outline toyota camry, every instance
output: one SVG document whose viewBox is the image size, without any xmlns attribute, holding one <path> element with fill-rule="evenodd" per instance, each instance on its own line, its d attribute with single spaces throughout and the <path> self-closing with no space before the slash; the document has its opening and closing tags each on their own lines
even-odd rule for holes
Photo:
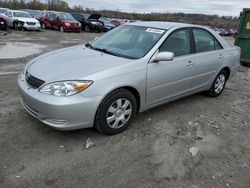
<svg viewBox="0 0 250 188">
<path fill-rule="evenodd" d="M 214 31 L 206 27 L 179 23 L 157 22 L 134 22 L 119 27 L 107 33 L 88 44 L 75 46 L 47 53 L 36 58 L 27 63 L 18 77 L 18 83 L 23 106 L 33 117 L 54 128 L 61 130 L 69 130 L 94 127 L 104 134 L 110 135 L 119 133 L 126 129 L 137 114 L 154 107 L 199 92 L 205 92 L 212 97 L 217 97 L 222 93 L 227 81 L 236 73 L 240 63 L 240 48 L 229 44 Z"/>
</svg>

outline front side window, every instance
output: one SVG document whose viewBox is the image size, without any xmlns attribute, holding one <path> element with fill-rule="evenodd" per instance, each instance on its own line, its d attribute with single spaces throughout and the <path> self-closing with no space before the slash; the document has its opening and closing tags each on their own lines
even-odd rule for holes
<svg viewBox="0 0 250 188">
<path fill-rule="evenodd" d="M 107 33 L 92 43 L 92 49 L 100 50 L 100 49 L 118 56 L 131 59 L 138 59 L 143 57 L 146 55 L 165 33 L 165 30 L 161 29 L 150 28 L 141 26 L 122 26 L 120 27 L 115 29 Z"/>
<path fill-rule="evenodd" d="M 163 43 L 159 49 L 159 52 L 173 52 L 175 56 L 176 57 L 184 55 L 187 55 L 191 53 L 191 49 L 190 40 L 189 30 L 187 29 L 182 29 L 180 30 L 174 31 Z"/>
<path fill-rule="evenodd" d="M 217 50 L 222 48 L 221 46 L 215 38 L 214 36 L 213 36 L 207 31 L 203 29 L 194 28 L 193 31 L 195 43 L 196 51 L 197 53 L 202 52 Z"/>
</svg>

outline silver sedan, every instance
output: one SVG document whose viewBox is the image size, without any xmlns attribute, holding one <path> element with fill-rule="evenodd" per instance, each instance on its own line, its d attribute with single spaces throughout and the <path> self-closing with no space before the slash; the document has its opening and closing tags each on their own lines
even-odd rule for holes
<svg viewBox="0 0 250 188">
<path fill-rule="evenodd" d="M 236 73 L 240 63 L 240 48 L 230 45 L 214 31 L 209 28 L 193 25 L 163 22 L 137 22 L 126 24 L 105 34 L 91 43 L 58 50 L 38 57 L 28 63 L 18 77 L 18 83 L 23 106 L 32 116 L 55 129 L 66 130 L 94 127 L 104 134 L 116 134 L 126 129 L 138 112 L 142 112 L 156 106 L 199 92 L 205 92 L 212 97 L 218 97 L 222 92 L 228 79 Z"/>
</svg>

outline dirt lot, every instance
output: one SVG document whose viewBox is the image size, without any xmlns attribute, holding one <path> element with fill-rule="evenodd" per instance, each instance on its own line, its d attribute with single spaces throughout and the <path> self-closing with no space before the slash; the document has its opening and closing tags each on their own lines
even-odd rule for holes
<svg viewBox="0 0 250 188">
<path fill-rule="evenodd" d="M 241 67 L 238 73 L 227 85 L 222 95 L 217 98 L 209 98 L 201 94 L 194 95 L 154 109 L 138 115 L 137 118 L 127 131 L 119 135 L 109 137 L 101 135 L 94 129 L 81 130 L 68 132 L 56 131 L 39 122 L 25 112 L 20 103 L 16 82 L 17 74 L 22 68 L 26 62 L 37 55 L 33 55 L 23 58 L 0 60 L 0 183 L 1 187 L 132 187 L 167 187 L 176 188 L 184 187 L 191 188 L 234 187 L 250 188 L 250 72 L 246 67 Z M 42 49 L 42 53 L 56 49 L 89 41 L 95 38 L 99 34 L 81 33 L 60 33 L 55 31 L 33 32 L 17 32 L 11 31 L 6 35 L 0 31 L 0 40 L 3 46 L 3 42 L 21 42 L 39 44 L 48 46 Z M 89 138 L 94 142 L 95 146 L 87 150 L 85 141 Z M 199 149 L 197 156 L 192 156 L 189 150 L 192 146 Z M 19 52 L 13 50 L 13 55 Z M 231 43 L 233 39 L 228 39 Z"/>
</svg>

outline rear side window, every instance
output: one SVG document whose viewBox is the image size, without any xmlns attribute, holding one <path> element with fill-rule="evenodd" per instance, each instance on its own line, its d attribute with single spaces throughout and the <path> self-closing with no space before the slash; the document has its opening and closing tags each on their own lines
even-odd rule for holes
<svg viewBox="0 0 250 188">
<path fill-rule="evenodd" d="M 201 29 L 194 28 L 193 31 L 195 44 L 196 50 L 197 53 L 202 52 L 217 50 L 222 49 L 221 45 L 219 43 L 212 34 L 211 35 L 208 31 Z"/>
<path fill-rule="evenodd" d="M 190 39 L 189 30 L 187 29 L 182 29 L 180 30 L 174 31 L 163 43 L 159 50 L 161 52 L 173 52 L 176 58 L 178 56 L 186 55 L 190 54 L 191 50 Z"/>
</svg>

